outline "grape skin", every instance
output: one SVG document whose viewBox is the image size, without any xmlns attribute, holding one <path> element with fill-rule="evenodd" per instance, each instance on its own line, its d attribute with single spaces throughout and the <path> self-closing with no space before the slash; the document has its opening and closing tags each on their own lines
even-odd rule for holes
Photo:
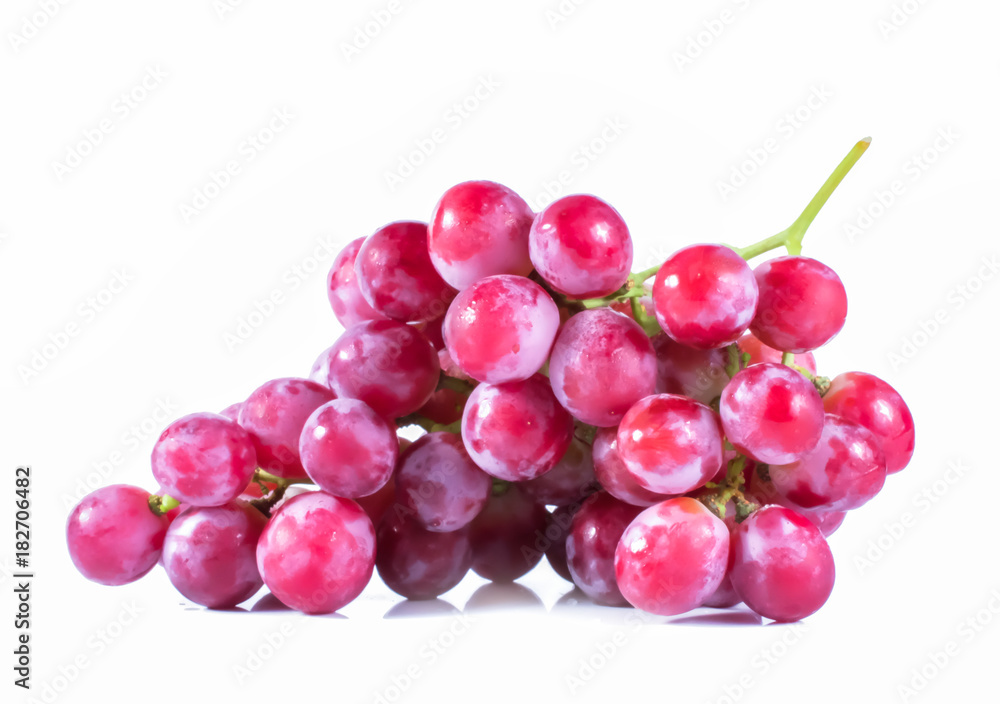
<svg viewBox="0 0 1000 704">
<path fill-rule="evenodd" d="M 74 508 L 67 520 L 66 535 L 70 557 L 78 571 L 89 580 L 111 586 L 123 585 L 137 580 L 152 570 L 160 559 L 163 543 L 170 521 L 166 516 L 155 514 L 149 506 L 150 493 L 140 488 L 122 484 L 116 484 L 100 488 L 89 494 Z"/>
<path fill-rule="evenodd" d="M 355 599 L 368 583 L 374 570 L 376 539 L 375 531 L 367 515 L 355 502 L 319 491 L 312 491 L 293 498 L 274 513 L 259 539 L 256 556 L 258 568 L 265 585 L 285 605 L 308 614 L 333 613 Z"/>
<path fill-rule="evenodd" d="M 376 567 L 381 578 L 389 588 L 408 599 L 419 600 L 433 599 L 450 590 L 462 580 L 471 566 L 472 556 L 468 527 L 445 533 L 426 530 L 404 510 L 391 510 L 386 513 L 377 530 L 377 548 Z"/>
<path fill-rule="evenodd" d="M 385 317 L 373 309 L 361 292 L 355 268 L 357 256 L 366 238 L 362 237 L 349 243 L 337 256 L 332 265 L 327 278 L 327 291 L 330 304 L 337 319 L 345 329 L 364 321 L 381 319 Z"/>
<path fill-rule="evenodd" d="M 677 615 L 698 607 L 718 589 L 726 573 L 730 536 L 726 525 L 699 502 L 689 497 L 681 497 L 664 501 L 642 511 L 625 530 L 616 548 L 615 569 L 617 584 L 627 601 L 638 608 L 659 615 Z"/>
<path fill-rule="evenodd" d="M 487 276 L 502 274 L 527 276 L 533 269 L 528 250 L 528 237 L 534 215 L 526 202 L 506 186 L 489 181 L 470 181 L 456 185 L 446 191 L 435 207 L 428 230 L 428 247 L 432 264 L 447 283 L 460 290 Z"/>
<path fill-rule="evenodd" d="M 248 599 L 258 592 L 263 584 L 256 562 L 257 543 L 267 522 L 266 517 L 254 507 L 242 501 L 234 501 L 219 507 L 193 507 L 186 510 L 171 524 L 164 541 L 162 563 L 172 584 L 184 596 L 195 603 L 214 609 L 230 608 Z"/>
<path fill-rule="evenodd" d="M 655 392 L 657 364 L 652 344 L 642 328 L 630 319 L 605 308 L 583 311 L 573 316 L 563 325 L 553 346 L 549 366 L 549 375 L 553 390 L 560 403 L 576 418 L 585 423 L 599 427 L 617 426 L 628 409 L 640 399 Z"/>
<path fill-rule="evenodd" d="M 628 602 L 618 587 L 615 574 L 615 552 L 624 531 L 643 509 L 617 500 L 606 492 L 598 492 L 594 499 L 584 504 L 573 517 L 570 530 L 565 542 L 567 565 L 574 583 L 589 597 L 597 603 L 612 606 L 627 606 Z"/>
<path fill-rule="evenodd" d="M 153 476 L 166 494 L 184 503 L 199 506 L 221 506 L 236 498 L 249 484 L 257 467 L 257 458 L 252 437 L 238 424 L 223 416 L 211 413 L 195 413 L 184 416 L 170 424 L 162 433 L 154 446 L 151 459 Z"/>
<path fill-rule="evenodd" d="M 455 298 L 448 310 L 443 327 L 444 339 L 450 357 L 466 375 L 481 382 L 496 384 L 527 379 L 540 370 L 548 357 L 560 323 L 559 311 L 552 299 L 538 284 L 525 277 L 498 275 L 481 279 L 464 290 Z"/>
<path fill-rule="evenodd" d="M 672 497 L 650 491 L 639 484 L 629 472 L 621 459 L 617 444 L 618 428 L 599 428 L 594 439 L 592 454 L 596 478 L 605 491 L 621 501 L 640 507 L 648 507 Z"/>
</svg>

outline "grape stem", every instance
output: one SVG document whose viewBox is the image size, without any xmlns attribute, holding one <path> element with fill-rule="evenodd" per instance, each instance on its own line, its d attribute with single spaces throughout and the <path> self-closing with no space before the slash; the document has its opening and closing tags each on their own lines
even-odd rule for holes
<svg viewBox="0 0 1000 704">
<path fill-rule="evenodd" d="M 289 479 L 276 476 L 259 468 L 254 472 L 253 482 L 258 483 L 266 482 L 276 484 L 279 486 L 287 486 L 295 484 L 315 484 L 310 478 L 297 478 Z"/>
<path fill-rule="evenodd" d="M 784 247 L 789 255 L 801 255 L 803 237 L 810 225 L 829 198 L 867 149 L 872 139 L 868 137 L 857 142 L 848 154 L 840 163 L 792 225 L 783 231 L 749 246 L 734 249 L 743 259 L 748 260 L 767 252 Z"/>
<path fill-rule="evenodd" d="M 728 463 L 726 478 L 722 484 L 708 484 L 707 486 L 715 491 L 702 499 L 706 506 L 721 519 L 725 519 L 727 503 L 732 499 L 736 508 L 736 519 L 739 523 L 760 507 L 756 504 L 747 500 L 741 490 L 745 480 L 743 475 L 746 462 L 744 455 L 739 455 Z"/>
<path fill-rule="evenodd" d="M 794 360 L 795 354 L 791 352 L 782 352 L 781 362 L 783 365 L 790 366 L 794 366 Z"/>
<path fill-rule="evenodd" d="M 155 515 L 160 516 L 181 505 L 180 501 L 168 495 L 159 496 L 157 495 L 151 495 L 149 499 L 149 505 L 151 510 Z"/>
<path fill-rule="evenodd" d="M 797 371 L 807 378 L 814 385 L 821 397 L 828 392 L 832 382 L 829 377 L 815 375 L 807 369 L 795 364 L 788 364 L 791 368 Z"/>
</svg>

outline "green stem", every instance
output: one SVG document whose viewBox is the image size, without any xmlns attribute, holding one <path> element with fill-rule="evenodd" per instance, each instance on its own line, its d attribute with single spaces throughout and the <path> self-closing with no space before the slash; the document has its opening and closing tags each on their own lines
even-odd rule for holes
<svg viewBox="0 0 1000 704">
<path fill-rule="evenodd" d="M 735 249 L 740 256 L 748 260 L 767 252 L 784 246 L 789 255 L 801 255 L 803 237 L 810 225 L 829 198 L 871 144 L 871 138 L 865 138 L 857 143 L 839 164 L 792 225 L 781 232 L 749 246 Z"/>
<path fill-rule="evenodd" d="M 632 274 L 633 283 L 640 285 L 650 278 L 656 275 L 663 264 Z"/>
<path fill-rule="evenodd" d="M 447 389 L 454 391 L 464 396 L 469 396 L 477 384 L 446 375 L 442 371 L 437 387 L 438 390 Z"/>
<path fill-rule="evenodd" d="M 266 482 L 275 484 L 281 486 L 286 486 L 296 484 L 315 484 L 310 478 L 302 478 L 288 479 L 276 476 L 262 469 L 258 468 L 255 472 L 252 482 Z"/>
<path fill-rule="evenodd" d="M 793 366 L 794 362 L 795 354 L 791 352 L 782 352 L 781 363 L 787 366 Z"/>
<path fill-rule="evenodd" d="M 168 495 L 159 496 L 157 495 L 151 495 L 149 499 L 149 505 L 154 514 L 158 515 L 163 515 L 175 508 L 181 505 L 181 502 Z"/>
</svg>

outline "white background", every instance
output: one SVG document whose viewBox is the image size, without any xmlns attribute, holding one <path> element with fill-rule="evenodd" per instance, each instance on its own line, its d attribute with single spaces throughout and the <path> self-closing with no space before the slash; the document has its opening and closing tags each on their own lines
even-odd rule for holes
<svg viewBox="0 0 1000 704">
<path fill-rule="evenodd" d="M 991 701 L 1000 633 L 1000 567 L 996 557 L 995 360 L 1000 283 L 985 262 L 996 256 L 998 5 L 984 0 L 931 1 L 847 0 L 831 4 L 790 0 L 691 2 L 376 0 L 368 2 L 51 2 L 8 0 L 1 11 L 0 276 L 3 285 L 0 540 L 7 564 L 13 559 L 13 469 L 20 462 L 33 466 L 33 700 L 50 702 L 217 701 L 220 695 L 251 696 L 261 701 L 561 701 L 565 699 L 686 702 Z M 861 368 L 885 378 L 905 395 L 917 421 L 917 451 L 911 464 L 831 539 L 839 573 L 835 592 L 823 611 L 794 626 L 761 626 L 744 611 L 725 618 L 638 619 L 635 612 L 555 603 L 570 589 L 543 564 L 521 581 L 528 592 L 471 596 L 482 583 L 471 576 L 444 599 L 455 608 L 445 615 L 386 619 L 398 599 L 377 583 L 337 618 L 303 618 L 291 612 L 210 613 L 183 603 L 159 569 L 139 583 L 114 589 L 90 584 L 72 570 L 64 545 L 64 520 L 83 482 L 152 484 L 147 461 L 154 437 L 170 418 L 239 401 L 269 377 L 307 374 L 312 361 L 340 332 L 323 290 L 329 252 L 395 218 L 427 218 L 442 190 L 459 181 L 485 177 L 510 185 L 537 207 L 563 172 L 564 192 L 594 192 L 621 210 L 635 237 L 637 270 L 692 242 L 747 244 L 786 227 L 856 140 L 871 134 L 873 145 L 816 221 L 804 251 L 836 268 L 848 288 L 851 310 L 845 330 L 818 357 L 823 374 Z M 13 619 L 5 615 L 0 633 L 1 700 L 33 701 L 12 685 Z M 181 212 L 231 160 L 240 171 L 196 212 Z M 280 302 L 236 343 L 228 338 L 275 289 Z M 22 372 L 70 324 L 77 332 L 34 373 Z M 366 25 L 391 7 L 391 21 L 362 47 Z M 0 613 L 13 614 L 12 582 L 4 575 Z M 979 613 L 985 626 L 974 631 L 962 623 Z M 117 463 L 103 478 L 95 468 L 111 459 Z M 103 291 L 117 273 L 129 283 Z"/>
</svg>

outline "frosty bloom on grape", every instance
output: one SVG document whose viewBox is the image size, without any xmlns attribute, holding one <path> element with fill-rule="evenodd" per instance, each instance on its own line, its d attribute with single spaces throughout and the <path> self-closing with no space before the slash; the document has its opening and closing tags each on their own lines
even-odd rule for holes
<svg viewBox="0 0 1000 704">
<path fill-rule="evenodd" d="M 9 31 L 7 37 L 12 50 L 17 53 L 31 41 L 37 37 L 40 33 L 54 18 L 60 14 L 64 6 L 69 4 L 70 0 L 38 0 L 37 5 L 38 9 L 22 17 L 16 31 Z"/>
<path fill-rule="evenodd" d="M 119 94 L 105 113 L 80 131 L 80 137 L 65 147 L 61 159 L 52 161 L 52 168 L 57 180 L 61 182 L 80 167 L 105 141 L 107 137 L 115 133 L 152 94 L 165 82 L 169 75 L 159 64 L 145 66 L 145 72 L 139 80 Z"/>
<path fill-rule="evenodd" d="M 389 684 L 374 693 L 374 704 L 394 704 L 400 700 L 427 671 L 431 667 L 458 644 L 470 631 L 478 620 L 466 612 L 452 618 L 444 629 L 421 645 L 417 651 L 417 660 L 389 677 Z"/>
<path fill-rule="evenodd" d="M 993 627 L 993 623 L 1000 615 L 1000 589 L 994 587 L 984 602 L 979 605 L 954 628 L 955 636 L 929 651 L 919 664 L 911 668 L 905 681 L 896 686 L 896 691 L 901 701 L 906 704 L 914 700 L 945 672 L 958 657 L 989 628 Z"/>
<path fill-rule="evenodd" d="M 134 280 L 134 275 L 126 268 L 113 270 L 106 284 L 92 294 L 86 297 L 75 307 L 73 316 L 66 322 L 47 334 L 45 340 L 37 347 L 29 351 L 27 361 L 18 365 L 16 370 L 25 387 L 49 367 L 72 343 L 77 338 L 125 291 Z"/>
<path fill-rule="evenodd" d="M 83 648 L 69 661 L 64 663 L 57 668 L 57 673 L 48 679 L 32 686 L 33 696 L 27 697 L 26 704 L 55 704 L 81 677 L 106 652 L 118 643 L 133 626 L 144 612 L 144 608 L 137 605 L 135 601 L 121 602 L 119 609 L 109 621 L 83 640 Z"/>
</svg>

